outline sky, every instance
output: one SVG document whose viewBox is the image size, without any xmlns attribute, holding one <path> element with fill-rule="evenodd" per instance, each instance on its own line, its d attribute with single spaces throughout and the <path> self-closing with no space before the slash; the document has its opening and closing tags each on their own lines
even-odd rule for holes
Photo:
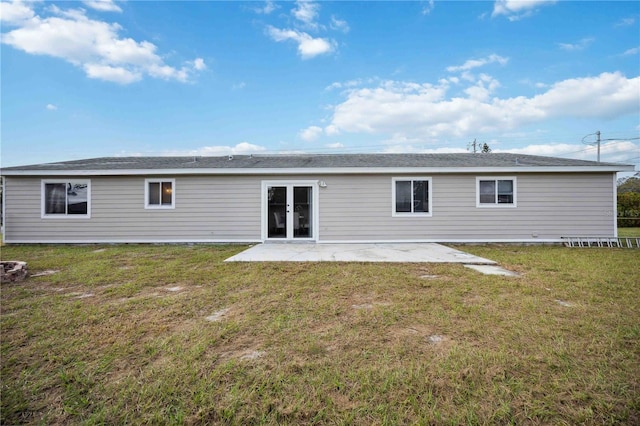
<svg viewBox="0 0 640 426">
<path fill-rule="evenodd" d="M 391 1 L 290 1 L 78 1 L 1 2 L 0 163 L 3 167 L 107 156 L 389 152 L 394 153 L 467 152 L 471 142 L 486 143 L 494 151 L 597 160 L 595 132 L 600 131 L 602 160 L 634 164 L 640 171 L 640 2 L 634 1 Z"/>
</svg>

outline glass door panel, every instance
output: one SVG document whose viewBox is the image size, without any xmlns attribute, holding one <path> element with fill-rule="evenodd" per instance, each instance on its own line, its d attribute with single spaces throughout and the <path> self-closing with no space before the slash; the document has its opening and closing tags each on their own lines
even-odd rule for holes
<svg viewBox="0 0 640 426">
<path fill-rule="evenodd" d="M 313 236 L 312 229 L 313 220 L 312 191 L 312 187 L 308 186 L 293 186 L 293 238 L 310 238 Z"/>
<path fill-rule="evenodd" d="M 287 186 L 269 186 L 267 189 L 267 197 L 268 229 L 268 238 L 287 238 L 287 222 L 287 209 Z"/>
</svg>

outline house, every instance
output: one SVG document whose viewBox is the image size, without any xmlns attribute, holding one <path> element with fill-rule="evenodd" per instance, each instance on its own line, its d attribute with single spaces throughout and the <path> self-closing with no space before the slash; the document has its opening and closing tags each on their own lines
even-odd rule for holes
<svg viewBox="0 0 640 426">
<path fill-rule="evenodd" d="M 114 243 L 231 242 L 248 243 L 272 241 L 339 242 L 558 242 L 564 236 L 616 237 L 616 172 L 634 170 L 630 165 L 504 153 L 474 154 L 454 154 L 251 155 L 216 157 L 126 157 L 100 158 L 6 168 L 2 170 L 6 243 Z"/>
</svg>

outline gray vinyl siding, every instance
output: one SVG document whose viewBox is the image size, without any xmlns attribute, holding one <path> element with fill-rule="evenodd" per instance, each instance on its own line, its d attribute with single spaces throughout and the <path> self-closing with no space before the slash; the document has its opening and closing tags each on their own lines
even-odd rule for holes
<svg viewBox="0 0 640 426">
<path fill-rule="evenodd" d="M 484 176 L 475 174 L 455 175 L 432 175 L 432 217 L 392 217 L 391 175 L 334 176 L 327 180 L 328 187 L 321 193 L 320 208 L 320 230 L 322 240 L 344 241 L 351 240 L 363 241 L 442 240 L 508 240 L 557 239 L 563 236 L 613 236 L 615 232 L 613 192 L 613 177 L 611 173 L 587 174 L 515 174 L 517 181 L 517 208 L 476 208 L 476 177 Z"/>
<path fill-rule="evenodd" d="M 200 176 L 175 178 L 175 209 L 144 209 L 144 183 L 147 176 L 137 177 L 88 177 L 91 181 L 91 218 L 41 218 L 41 178 L 6 178 L 6 240 L 26 242 L 51 241 L 79 242 L 106 241 L 243 241 L 260 239 L 260 181 L 252 177 L 233 176 L 217 177 Z"/>
<path fill-rule="evenodd" d="M 397 175 L 220 176 L 169 176 L 85 177 L 91 180 L 91 218 L 41 218 L 41 181 L 47 177 L 5 177 L 5 238 L 7 242 L 64 242 L 261 241 L 261 180 L 324 180 L 327 188 L 319 188 L 319 241 L 356 241 L 519 240 L 523 241 L 557 239 L 563 236 L 615 236 L 613 173 L 534 173 L 513 175 L 517 178 L 517 208 L 476 208 L 476 178 L 476 174 L 435 174 L 427 176 L 432 178 L 432 217 L 392 217 L 392 177 L 402 177 Z M 144 209 L 144 178 L 175 178 L 175 209 Z"/>
</svg>

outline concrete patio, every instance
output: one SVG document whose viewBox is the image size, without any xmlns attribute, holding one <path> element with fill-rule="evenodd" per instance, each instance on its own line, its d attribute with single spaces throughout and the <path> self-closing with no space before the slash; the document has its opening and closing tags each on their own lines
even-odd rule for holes
<svg viewBox="0 0 640 426">
<path fill-rule="evenodd" d="M 256 262 L 267 261 L 314 262 L 404 262 L 433 263 L 454 263 L 492 265 L 497 264 L 494 261 L 469 254 L 462 251 L 434 243 L 356 244 L 317 244 L 295 243 L 267 243 L 254 246 L 225 260 L 227 262 Z"/>
</svg>

